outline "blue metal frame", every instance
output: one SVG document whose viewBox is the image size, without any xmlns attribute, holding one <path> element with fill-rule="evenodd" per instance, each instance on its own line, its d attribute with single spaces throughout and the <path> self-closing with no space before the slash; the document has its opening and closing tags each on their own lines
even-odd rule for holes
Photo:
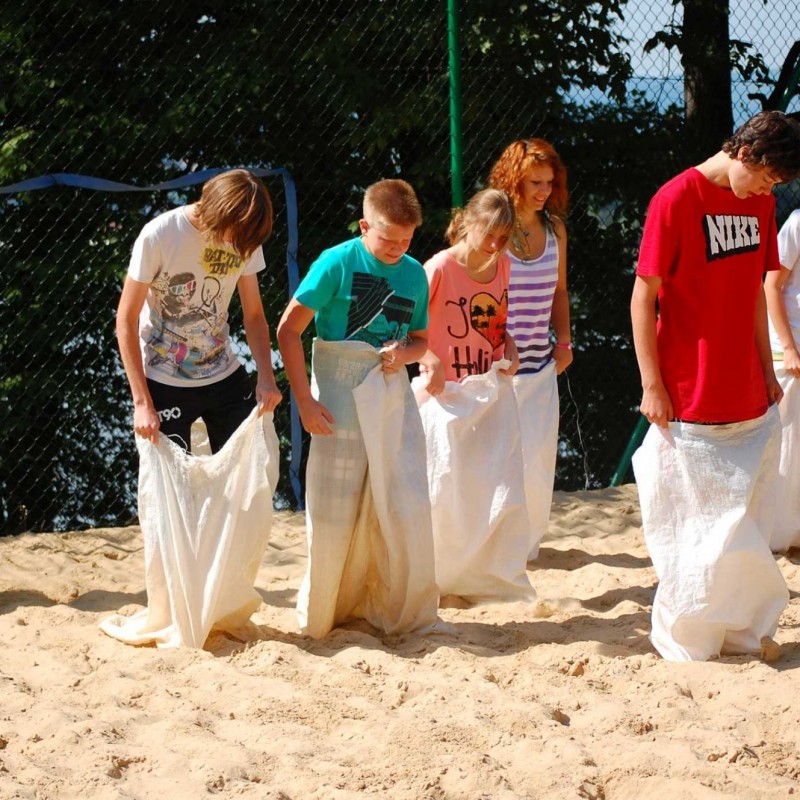
<svg viewBox="0 0 800 800">
<path fill-rule="evenodd" d="M 199 184 L 231 168 L 227 167 L 201 170 L 172 180 L 145 186 L 133 185 L 80 174 L 58 173 L 36 177 L 0 188 L 0 196 L 61 186 L 105 192 L 147 192 L 175 190 Z M 290 173 L 284 168 L 243 167 L 258 177 L 281 176 L 285 193 L 288 236 L 286 259 L 290 299 L 294 294 L 299 284 L 298 247 L 299 242 L 296 186 Z M 298 509 L 304 509 L 304 499 L 300 477 L 300 469 L 302 457 L 302 428 L 296 403 L 292 395 L 290 412 L 291 426 L 291 439 L 290 480 Z"/>
</svg>

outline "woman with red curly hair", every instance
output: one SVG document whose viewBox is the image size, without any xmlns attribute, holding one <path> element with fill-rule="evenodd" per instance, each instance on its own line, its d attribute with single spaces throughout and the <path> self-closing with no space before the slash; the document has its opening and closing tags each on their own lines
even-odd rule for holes
<svg viewBox="0 0 800 800">
<path fill-rule="evenodd" d="M 503 190 L 513 199 L 517 219 L 507 247 L 511 262 L 507 330 L 518 346 L 520 366 L 514 382 L 522 423 L 526 497 L 531 527 L 529 559 L 537 558 L 541 539 L 548 526 L 553 487 L 558 437 L 559 408 L 556 376 L 568 367 L 573 358 L 566 270 L 567 235 L 563 219 L 568 207 L 567 171 L 555 149 L 543 139 L 533 138 L 514 141 L 506 147 L 491 170 L 489 181 L 491 187 Z M 551 328 L 556 341 L 551 342 Z"/>
</svg>

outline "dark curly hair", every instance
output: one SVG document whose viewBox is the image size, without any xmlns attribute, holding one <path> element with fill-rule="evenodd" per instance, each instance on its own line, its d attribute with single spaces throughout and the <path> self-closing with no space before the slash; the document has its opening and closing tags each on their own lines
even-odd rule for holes
<svg viewBox="0 0 800 800">
<path fill-rule="evenodd" d="M 800 122 L 780 111 L 772 110 L 758 113 L 738 128 L 732 136 L 723 143 L 722 150 L 734 159 L 741 156 L 741 161 L 746 164 L 758 167 L 766 167 L 782 182 L 788 182 L 800 176 Z"/>
</svg>

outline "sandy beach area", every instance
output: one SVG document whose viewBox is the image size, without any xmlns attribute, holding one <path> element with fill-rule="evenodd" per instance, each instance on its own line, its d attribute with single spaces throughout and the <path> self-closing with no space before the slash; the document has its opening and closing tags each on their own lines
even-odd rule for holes
<svg viewBox="0 0 800 800">
<path fill-rule="evenodd" d="M 776 636 L 784 655 L 772 665 L 751 656 L 726 657 L 707 663 L 673 664 L 659 659 L 647 638 L 656 579 L 644 544 L 635 485 L 598 491 L 556 494 L 550 530 L 529 576 L 540 597 L 537 605 L 497 604 L 440 610 L 450 632 L 427 636 L 383 637 L 364 623 L 347 627 L 318 642 L 298 634 L 293 604 L 306 561 L 303 515 L 278 512 L 256 585 L 264 602 L 249 624 L 234 634 L 213 632 L 203 650 L 130 647 L 101 633 L 97 622 L 112 612 L 130 613 L 146 605 L 142 537 L 137 527 L 54 534 L 28 534 L 0 539 L 0 799 L 44 800 L 196 800 L 207 796 L 299 800 L 377 797 L 401 800 L 638 800 L 770 799 L 800 794 L 800 558 L 776 557 L 793 594 Z"/>
</svg>

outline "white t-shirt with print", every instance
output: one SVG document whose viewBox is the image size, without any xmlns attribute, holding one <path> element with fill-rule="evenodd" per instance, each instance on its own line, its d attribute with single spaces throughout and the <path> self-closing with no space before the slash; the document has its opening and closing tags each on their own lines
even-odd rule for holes
<svg viewBox="0 0 800 800">
<path fill-rule="evenodd" d="M 134 244 L 128 274 L 133 280 L 151 284 L 139 319 L 139 332 L 146 377 L 171 386 L 202 386 L 214 383 L 233 373 L 240 364 L 231 347 L 228 320 L 229 303 L 240 276 L 259 272 L 266 268 L 262 248 L 258 247 L 246 262 L 228 245 L 209 242 L 190 222 L 184 206 L 161 214 L 146 224 Z"/>
<path fill-rule="evenodd" d="M 796 343 L 800 346 L 800 267 L 800 221 L 800 209 L 793 211 L 780 230 L 778 235 L 779 257 L 781 265 L 792 271 L 782 290 L 782 295 L 792 333 Z M 783 353 L 783 347 L 770 319 L 769 327 L 771 350 L 776 353 Z"/>
</svg>

